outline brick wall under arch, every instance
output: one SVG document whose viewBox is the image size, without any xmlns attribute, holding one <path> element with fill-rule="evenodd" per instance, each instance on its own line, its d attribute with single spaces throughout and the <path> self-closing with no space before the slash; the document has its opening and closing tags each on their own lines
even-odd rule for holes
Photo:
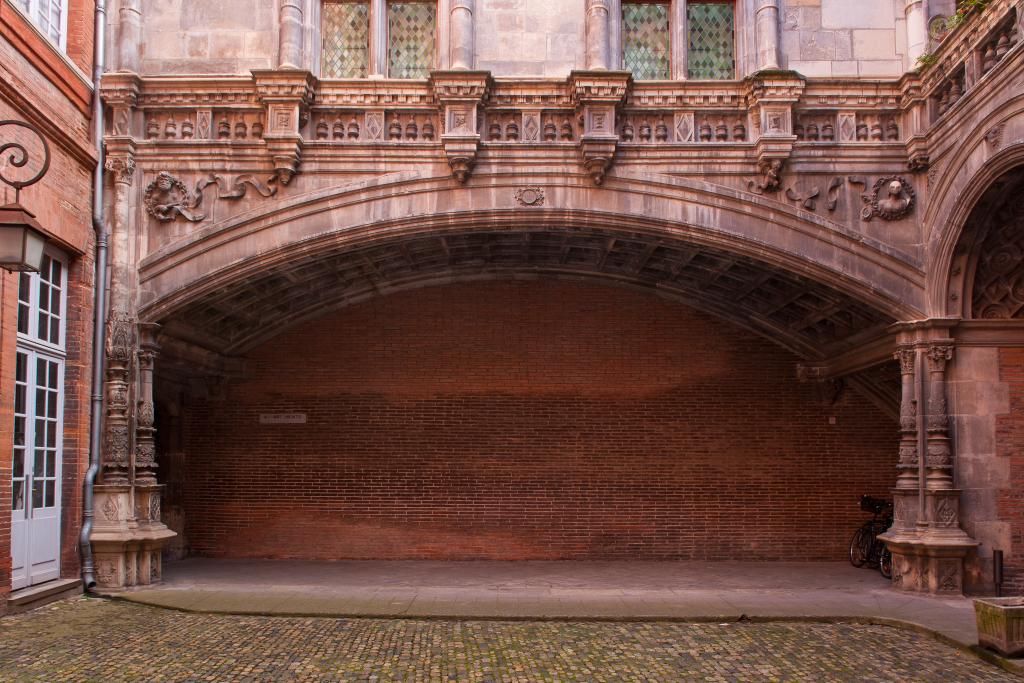
<svg viewBox="0 0 1024 683">
<path fill-rule="evenodd" d="M 189 401 L 183 407 L 183 446 L 163 475 L 181 483 L 168 491 L 167 509 L 182 511 L 188 551 L 206 556 L 300 558 L 594 559 L 598 558 L 840 560 L 863 513 L 857 509 L 860 494 L 886 495 L 893 482 L 898 426 L 852 390 L 828 407 L 815 400 L 812 387 L 795 381 L 795 357 L 751 333 L 650 294 L 590 284 L 540 280 L 453 284 L 386 296 L 349 308 L 288 331 L 249 354 L 249 377 L 232 385 L 223 401 Z M 305 425 L 260 425 L 260 413 L 305 413 Z"/>
</svg>

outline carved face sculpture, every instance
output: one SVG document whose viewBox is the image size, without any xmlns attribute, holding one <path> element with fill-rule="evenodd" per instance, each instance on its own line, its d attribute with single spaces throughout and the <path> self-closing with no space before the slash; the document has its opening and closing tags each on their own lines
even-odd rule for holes
<svg viewBox="0 0 1024 683">
<path fill-rule="evenodd" d="M 899 199 L 902 192 L 902 184 L 899 180 L 894 180 L 889 183 L 888 188 L 888 192 L 890 196 L 894 199 Z"/>
<path fill-rule="evenodd" d="M 156 186 L 158 190 L 165 193 L 170 192 L 173 186 L 172 178 L 167 173 L 161 173 L 158 177 Z"/>
</svg>

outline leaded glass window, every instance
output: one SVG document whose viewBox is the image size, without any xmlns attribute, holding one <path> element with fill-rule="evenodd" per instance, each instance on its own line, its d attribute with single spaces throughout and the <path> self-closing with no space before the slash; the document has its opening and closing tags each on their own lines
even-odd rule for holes
<svg viewBox="0 0 1024 683">
<path fill-rule="evenodd" d="M 369 7 L 368 2 L 328 2 L 323 5 L 322 14 L 322 63 L 321 72 L 323 78 L 362 78 L 368 75 Z"/>
<path fill-rule="evenodd" d="M 632 72 L 634 78 L 640 80 L 670 79 L 670 63 L 671 47 L 669 5 L 656 3 L 622 3 L 622 29 L 623 63 L 625 68 Z"/>
<path fill-rule="evenodd" d="M 436 2 L 389 2 L 388 7 L 388 75 L 392 78 L 426 78 L 434 65 L 436 20 Z"/>
<path fill-rule="evenodd" d="M 734 29 L 734 4 L 730 2 L 697 2 L 690 0 L 687 5 L 688 35 L 688 51 L 687 56 L 688 78 L 721 80 L 735 78 Z"/>
</svg>

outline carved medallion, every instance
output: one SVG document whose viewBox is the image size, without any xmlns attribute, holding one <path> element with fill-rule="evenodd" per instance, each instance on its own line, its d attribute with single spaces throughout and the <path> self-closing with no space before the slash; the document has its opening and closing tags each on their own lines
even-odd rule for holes
<svg viewBox="0 0 1024 683">
<path fill-rule="evenodd" d="M 119 512 L 117 501 L 112 497 L 108 497 L 103 506 L 102 509 L 105 519 L 112 522 L 118 520 Z"/>
<path fill-rule="evenodd" d="M 876 181 L 871 192 L 862 195 L 864 206 L 861 214 L 862 220 L 869 221 L 876 216 L 886 221 L 895 221 L 910 215 L 916 203 L 916 194 L 911 184 L 901 176 L 883 176 Z"/>
<path fill-rule="evenodd" d="M 160 172 L 156 178 L 147 185 L 144 196 L 144 201 L 147 213 L 162 222 L 170 222 L 179 216 L 190 222 L 198 222 L 204 219 L 205 215 L 193 211 L 199 202 L 194 194 L 190 192 L 182 181 L 166 172 Z"/>
<path fill-rule="evenodd" d="M 517 190 L 515 194 L 515 198 L 520 205 L 527 206 L 543 206 L 545 198 L 543 189 L 538 187 L 528 187 Z"/>
</svg>

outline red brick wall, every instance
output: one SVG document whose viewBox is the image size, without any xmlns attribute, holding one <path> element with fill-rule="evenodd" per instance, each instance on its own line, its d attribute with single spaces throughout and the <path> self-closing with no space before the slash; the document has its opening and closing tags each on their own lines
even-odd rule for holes
<svg viewBox="0 0 1024 683">
<path fill-rule="evenodd" d="M 4 455 L 0 456 L 0 616 L 7 611 L 6 597 L 10 593 L 12 580 L 11 535 L 12 495 L 12 460 L 11 456 L 13 445 L 13 392 L 15 381 L 18 275 L 0 270 L 0 447 L 4 448 Z"/>
<path fill-rule="evenodd" d="M 858 395 L 848 392 L 833 408 L 816 405 L 810 387 L 795 381 L 795 357 L 741 329 L 646 294 L 608 287 L 543 281 L 448 285 L 378 298 L 289 331 L 250 354 L 249 379 L 230 388 L 226 400 L 194 403 L 185 409 L 185 481 L 182 492 L 186 533 L 191 552 L 202 555 L 307 558 L 557 558 L 842 559 L 859 520 L 858 498 L 862 493 L 885 494 L 894 482 L 897 427 Z M 306 425 L 259 425 L 259 413 L 305 412 Z"/>
<path fill-rule="evenodd" d="M 1010 412 L 996 418 L 996 455 L 1010 459 L 1010 478 L 1006 487 L 1000 491 L 998 503 L 999 518 L 1010 525 L 1011 548 L 1004 557 L 1004 589 L 1007 593 L 1024 594 L 1024 446 L 1024 366 L 1024 348 L 1002 348 L 1000 352 L 1000 379 L 1009 388 Z"/>
</svg>

